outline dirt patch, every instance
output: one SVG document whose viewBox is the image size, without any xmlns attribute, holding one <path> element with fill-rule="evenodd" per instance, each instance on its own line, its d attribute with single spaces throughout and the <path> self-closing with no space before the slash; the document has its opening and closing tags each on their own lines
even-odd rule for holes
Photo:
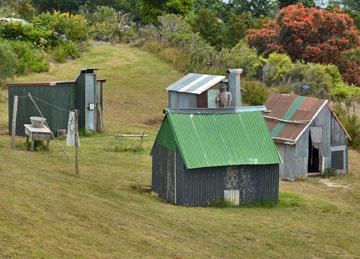
<svg viewBox="0 0 360 259">
<path fill-rule="evenodd" d="M 339 184 L 329 179 L 320 179 L 319 182 L 329 187 L 334 188 L 349 188 L 349 186 Z"/>
</svg>

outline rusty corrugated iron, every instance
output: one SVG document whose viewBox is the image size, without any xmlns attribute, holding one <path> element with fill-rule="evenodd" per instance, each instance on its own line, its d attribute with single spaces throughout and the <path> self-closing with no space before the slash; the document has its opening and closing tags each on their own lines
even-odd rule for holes
<svg viewBox="0 0 360 259">
<path fill-rule="evenodd" d="M 327 100 L 320 99 L 313 97 L 305 97 L 300 106 L 296 107 L 296 111 L 292 115 L 291 117 L 284 120 L 284 116 L 291 108 L 296 100 L 300 97 L 295 95 L 279 94 L 272 94 L 266 102 L 266 106 L 268 111 L 265 115 L 266 122 L 271 133 L 280 123 L 285 124 L 281 129 L 274 137 L 274 139 L 282 140 L 287 140 L 295 142 L 297 140 L 304 130 L 311 122 L 315 117 L 318 112 L 327 104 Z"/>
</svg>

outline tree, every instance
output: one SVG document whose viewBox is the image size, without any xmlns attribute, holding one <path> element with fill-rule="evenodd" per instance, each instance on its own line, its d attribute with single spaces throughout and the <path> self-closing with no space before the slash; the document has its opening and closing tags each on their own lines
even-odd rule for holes
<svg viewBox="0 0 360 259">
<path fill-rule="evenodd" d="M 5 42 L 0 42 L 0 98 L 2 94 L 2 93 L 1 89 L 6 79 L 14 77 L 16 73 L 19 66 L 19 64 L 16 55 L 10 45 Z"/>
<path fill-rule="evenodd" d="M 244 12 L 251 12 L 252 16 L 256 18 L 259 17 L 263 17 L 270 16 L 275 13 L 276 9 L 276 1 L 274 0 L 254 0 L 250 1 L 246 0 L 229 0 L 229 5 L 234 9 L 235 13 L 240 14 Z"/>
<path fill-rule="evenodd" d="M 237 15 L 232 11 L 229 16 L 228 20 L 225 25 L 224 44 L 225 47 L 231 48 L 237 44 L 240 40 L 245 38 L 248 33 L 248 29 L 261 28 L 264 23 L 268 22 L 268 18 L 258 18 L 254 19 L 250 12 L 246 12 L 239 15 Z"/>
<path fill-rule="evenodd" d="M 307 7 L 315 7 L 315 3 L 314 0 L 278 0 L 278 4 L 279 8 L 283 8 L 290 5 L 298 4 L 302 4 Z"/>
<path fill-rule="evenodd" d="M 183 15 L 187 13 L 192 9 L 193 5 L 193 0 L 139 0 L 137 6 L 138 10 L 140 19 L 141 19 L 142 23 L 148 24 L 152 24 L 157 23 L 157 17 L 165 13 L 169 13 Z"/>
<path fill-rule="evenodd" d="M 268 54 L 272 51 L 281 51 L 285 52 L 294 60 L 303 60 L 309 62 L 332 63 L 336 63 L 342 51 L 356 47 L 360 45 L 360 34 L 354 26 L 352 18 L 347 14 L 312 8 L 307 8 L 303 5 L 291 5 L 280 10 L 275 20 L 267 24 L 264 28 L 251 30 L 248 37 L 250 46 L 255 47 L 261 54 Z"/>
<path fill-rule="evenodd" d="M 231 14 L 231 9 L 229 3 L 228 5 L 225 1 L 219 0 L 195 0 L 194 5 L 194 11 L 198 13 L 199 10 L 205 9 L 210 10 L 216 13 L 217 17 L 218 17 L 224 21 L 228 21 L 229 15 L 230 12 Z"/>
<path fill-rule="evenodd" d="M 350 83 L 360 86 L 360 48 L 356 48 L 351 50 L 345 51 L 342 53 L 340 58 L 337 64 L 345 79 Z"/>
<path fill-rule="evenodd" d="M 198 14 L 193 21 L 192 24 L 193 29 L 195 32 L 199 32 L 202 37 L 213 46 L 217 48 L 217 49 L 221 49 L 221 48 L 223 41 L 223 37 L 222 37 L 224 29 L 224 25 L 222 21 L 217 17 L 215 12 L 205 9 L 201 9 Z"/>
<path fill-rule="evenodd" d="M 48 11 L 61 11 L 74 12 L 78 11 L 80 6 L 85 4 L 87 0 L 32 0 L 32 4 L 41 12 Z"/>
<path fill-rule="evenodd" d="M 343 0 L 342 3 L 345 7 L 355 11 L 360 11 L 360 1 L 358 0 Z"/>
</svg>

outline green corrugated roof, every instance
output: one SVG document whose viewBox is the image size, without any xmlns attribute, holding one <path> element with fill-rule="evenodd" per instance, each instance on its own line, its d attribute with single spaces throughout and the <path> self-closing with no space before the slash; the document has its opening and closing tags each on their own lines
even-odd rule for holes
<svg viewBox="0 0 360 259">
<path fill-rule="evenodd" d="M 222 166 L 239 165 L 277 164 L 281 161 L 261 112 L 241 112 L 243 113 L 220 114 L 192 114 L 168 113 L 162 125 L 156 140 L 156 143 L 173 150 L 178 149 L 182 157 L 187 169 Z"/>
</svg>

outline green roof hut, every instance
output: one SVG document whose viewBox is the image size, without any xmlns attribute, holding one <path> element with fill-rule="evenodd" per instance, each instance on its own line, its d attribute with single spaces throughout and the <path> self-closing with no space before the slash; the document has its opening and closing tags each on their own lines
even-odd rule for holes
<svg viewBox="0 0 360 259">
<path fill-rule="evenodd" d="M 167 202 L 179 205 L 190 206 L 205 206 L 218 202 L 226 201 L 235 205 L 258 202 L 272 202 L 277 203 L 279 186 L 279 164 L 281 160 L 272 139 L 261 112 L 265 107 L 252 107 L 248 108 L 176 110 L 167 110 L 166 114 L 152 149 L 152 191 Z"/>
</svg>

